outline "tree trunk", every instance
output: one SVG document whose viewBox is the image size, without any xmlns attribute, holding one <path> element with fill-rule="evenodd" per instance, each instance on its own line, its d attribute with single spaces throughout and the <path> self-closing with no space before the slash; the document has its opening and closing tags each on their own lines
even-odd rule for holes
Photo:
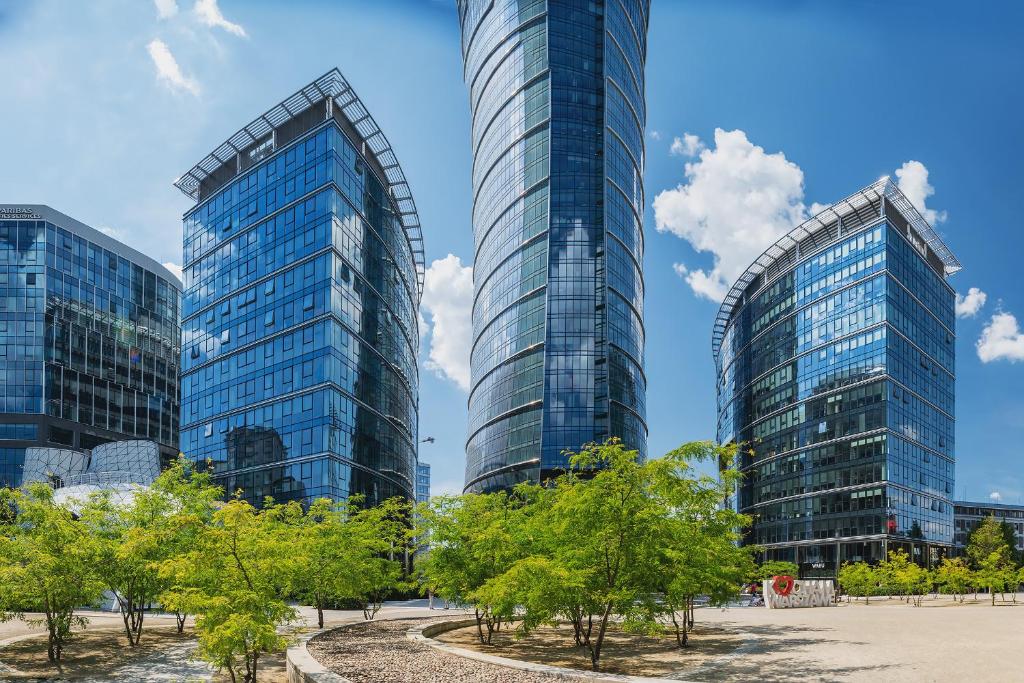
<svg viewBox="0 0 1024 683">
<path fill-rule="evenodd" d="M 182 634 L 187 617 L 186 613 L 175 611 L 175 614 L 177 626 L 177 633 Z"/>
<path fill-rule="evenodd" d="M 486 642 L 483 634 L 482 625 L 482 616 L 478 609 L 475 609 L 475 617 L 477 625 L 478 637 L 481 644 L 483 644 Z"/>
<path fill-rule="evenodd" d="M 323 629 L 324 627 L 323 604 L 321 600 L 318 599 L 317 603 L 318 625 L 319 629 Z"/>
<path fill-rule="evenodd" d="M 599 663 L 601 650 L 604 638 L 606 634 L 608 622 L 612 608 L 612 604 L 608 603 L 605 607 L 598 629 L 597 640 L 590 646 L 592 665 L 592 669 L 595 671 L 599 670 Z"/>
</svg>

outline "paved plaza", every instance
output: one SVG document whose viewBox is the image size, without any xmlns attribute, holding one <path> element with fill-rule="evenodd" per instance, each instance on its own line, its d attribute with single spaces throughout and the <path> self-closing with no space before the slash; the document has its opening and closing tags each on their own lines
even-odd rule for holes
<svg viewBox="0 0 1024 683">
<path fill-rule="evenodd" d="M 736 631 L 744 643 L 733 653 L 708 659 L 703 665 L 670 675 L 666 679 L 696 682 L 813 681 L 938 681 L 981 683 L 1023 680 L 1018 659 L 1024 631 L 1024 595 L 1018 595 L 1018 604 L 991 606 L 983 595 L 977 603 L 955 604 L 947 598 L 926 598 L 919 609 L 895 599 L 874 598 L 869 606 L 859 603 L 812 609 L 710 608 L 697 610 L 697 623 Z M 105 683 L 109 681 L 134 680 L 148 682 L 217 680 L 205 665 L 189 659 L 195 641 L 173 648 L 150 660 L 132 662 L 102 678 L 62 679 Z M 388 645 L 388 657 L 421 655 L 430 659 L 417 669 L 414 661 L 401 671 L 418 671 L 424 681 L 474 680 L 473 670 L 487 668 L 476 662 L 433 661 L 452 657 L 407 644 L 403 635 L 407 625 L 392 629 L 394 632 L 393 642 Z M 425 600 L 388 604 L 377 618 L 383 620 L 423 617 L 458 618 L 462 610 L 425 610 Z M 110 630 L 112 638 L 122 638 L 119 615 L 92 613 L 90 629 Z M 29 629 L 20 621 L 0 623 L 0 664 L 3 660 L 2 643 L 40 629 Z M 512 682 L 546 680 L 543 676 L 510 670 L 490 671 L 495 680 Z M 362 613 L 355 611 L 326 612 L 327 626 L 362 622 Z M 315 613 L 309 608 L 300 609 L 301 620 L 307 628 L 315 628 Z M 151 625 L 166 625 L 170 619 L 154 616 L 148 620 Z M 275 671 L 267 680 L 278 682 L 284 678 Z M 342 667 L 351 672 L 355 656 Z M 700 649 L 699 637 L 691 646 Z M 6 678 L 0 667 L 0 681 Z"/>
<path fill-rule="evenodd" d="M 703 669 L 688 672 L 688 681 L 868 681 L 879 682 L 968 681 L 975 683 L 1024 680 L 1019 654 L 1024 643 L 1024 595 L 1018 594 L 1018 604 L 992 606 L 984 595 L 977 603 L 955 604 L 944 596 L 937 599 L 926 597 L 919 609 L 895 599 L 873 599 L 867 607 L 861 602 L 828 608 L 786 609 L 739 608 L 699 610 L 698 621 L 733 629 L 747 635 L 746 644 L 735 655 L 718 660 Z"/>
</svg>

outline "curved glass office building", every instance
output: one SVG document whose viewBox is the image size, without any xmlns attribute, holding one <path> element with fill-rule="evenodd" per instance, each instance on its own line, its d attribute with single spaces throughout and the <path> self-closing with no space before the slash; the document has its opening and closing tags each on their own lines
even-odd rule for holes
<svg viewBox="0 0 1024 683">
<path fill-rule="evenodd" d="M 714 330 L 713 347 L 718 379 L 718 440 L 742 444 L 739 466 L 746 475 L 732 503 L 754 519 L 747 540 L 765 547 L 767 558 L 797 562 L 803 576 L 834 576 L 843 561 L 878 561 L 892 549 L 904 549 L 921 564 L 933 564 L 953 542 L 955 294 L 946 278 L 961 268 L 949 249 L 893 183 L 885 178 L 819 213 L 771 246 L 738 280 L 723 303 Z"/>
<path fill-rule="evenodd" d="M 61 450 L 88 464 L 90 451 L 109 442 L 140 439 L 155 442 L 165 462 L 178 453 L 179 280 L 153 259 L 46 205 L 1 205 L 0 210 L 0 486 L 20 486 L 24 477 L 27 451 Z"/>
<path fill-rule="evenodd" d="M 184 215 L 184 282 L 182 340 L 182 449 L 191 459 L 212 461 L 215 481 L 257 505 L 268 495 L 279 501 L 362 494 L 369 505 L 393 496 L 414 497 L 418 422 L 417 315 L 424 274 L 422 241 L 416 208 L 399 163 L 387 140 L 341 73 L 334 69 L 265 112 L 229 138 L 175 183 L 197 204 Z"/>
<path fill-rule="evenodd" d="M 538 481 L 567 466 L 564 450 L 578 451 L 584 443 L 616 437 L 645 454 L 646 447 L 642 257 L 643 253 L 644 71 L 649 4 L 648 0 L 458 0 L 465 73 L 472 113 L 474 264 L 474 297 L 466 477 L 466 491 L 483 491 L 507 487 L 524 480 Z"/>
</svg>

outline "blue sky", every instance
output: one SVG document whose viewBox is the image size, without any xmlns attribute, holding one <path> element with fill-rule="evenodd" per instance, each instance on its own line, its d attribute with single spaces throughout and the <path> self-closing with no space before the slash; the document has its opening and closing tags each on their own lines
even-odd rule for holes
<svg viewBox="0 0 1024 683">
<path fill-rule="evenodd" d="M 650 452 L 657 455 L 684 441 L 714 437 L 715 404 L 710 335 L 719 289 L 789 223 L 888 174 L 900 180 L 965 266 L 951 284 L 967 297 L 957 331 L 957 497 L 1024 501 L 1021 445 L 1024 441 L 1024 342 L 1017 321 L 1024 323 L 1024 290 L 1018 278 L 1024 238 L 1014 200 L 1024 182 L 1024 128 L 1020 124 L 1024 51 L 1018 34 L 1024 12 L 1017 3 L 966 3 L 917 0 L 783 1 L 653 1 L 648 60 L 646 319 Z M 419 205 L 431 274 L 423 314 L 428 326 L 422 353 L 420 434 L 437 438 L 420 452 L 433 466 L 435 492 L 461 489 L 465 432 L 465 358 L 471 258 L 469 116 L 453 1 L 380 1 L 137 0 L 80 2 L 0 0 L 0 202 L 43 202 L 104 230 L 163 262 L 181 263 L 181 215 L 190 204 L 170 183 L 244 123 L 334 65 L 340 68 L 371 110 L 398 154 Z"/>
</svg>

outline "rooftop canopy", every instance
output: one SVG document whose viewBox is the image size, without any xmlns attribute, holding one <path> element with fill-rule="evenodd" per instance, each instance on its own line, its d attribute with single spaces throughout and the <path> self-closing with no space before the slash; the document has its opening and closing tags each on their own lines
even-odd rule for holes
<svg viewBox="0 0 1024 683">
<path fill-rule="evenodd" d="M 341 114 L 362 139 L 355 141 L 364 143 L 374 156 L 385 176 L 382 180 L 387 183 L 392 198 L 397 208 L 403 228 L 411 247 L 417 273 L 418 295 L 422 295 L 425 266 L 422 232 L 417 210 L 407 181 L 391 145 L 364 105 L 339 70 L 334 68 L 274 106 L 235 133 L 175 181 L 174 185 L 194 201 L 200 202 L 200 184 L 222 167 L 287 123 L 296 119 L 318 102 L 332 99 L 334 109 Z"/>
<path fill-rule="evenodd" d="M 929 252 L 939 263 L 944 275 L 948 276 L 960 270 L 961 265 L 944 242 L 892 180 L 887 176 L 826 208 L 782 237 L 759 256 L 738 279 L 729 291 L 722 303 L 715 321 L 712 342 L 714 359 L 717 363 L 726 328 L 733 315 L 743 302 L 746 290 L 759 276 L 766 275 L 761 285 L 766 285 L 785 270 L 780 264 L 794 265 L 799 259 L 817 252 L 843 236 L 837 226 L 844 224 L 844 219 L 855 218 L 858 225 L 867 224 L 866 216 L 872 211 L 877 221 L 885 216 L 885 206 L 896 210 L 924 245 L 919 247 L 927 260 Z"/>
</svg>

